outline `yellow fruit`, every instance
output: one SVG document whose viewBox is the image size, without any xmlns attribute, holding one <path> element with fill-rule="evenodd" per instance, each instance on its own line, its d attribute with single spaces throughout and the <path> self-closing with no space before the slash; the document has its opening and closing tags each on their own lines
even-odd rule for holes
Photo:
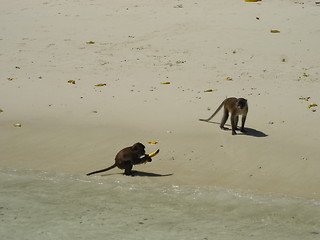
<svg viewBox="0 0 320 240">
<path fill-rule="evenodd" d="M 157 144 L 159 142 L 155 141 L 148 141 L 149 144 Z"/>
<path fill-rule="evenodd" d="M 161 84 L 170 84 L 170 82 L 161 82 Z"/>
<path fill-rule="evenodd" d="M 157 149 L 157 150 L 149 154 L 147 154 L 151 157 L 153 157 L 159 153 L 160 149 Z"/>
<path fill-rule="evenodd" d="M 204 92 L 212 92 L 217 90 L 215 89 L 206 89 L 208 90 L 204 90 Z"/>
<path fill-rule="evenodd" d="M 95 86 L 99 87 L 104 86 L 106 86 L 106 84 L 96 84 Z"/>
<path fill-rule="evenodd" d="M 319 106 L 315 103 L 308 105 L 308 108 Z"/>
<path fill-rule="evenodd" d="M 280 33 L 280 31 L 278 30 L 272 30 L 269 32 L 274 33 Z"/>
</svg>

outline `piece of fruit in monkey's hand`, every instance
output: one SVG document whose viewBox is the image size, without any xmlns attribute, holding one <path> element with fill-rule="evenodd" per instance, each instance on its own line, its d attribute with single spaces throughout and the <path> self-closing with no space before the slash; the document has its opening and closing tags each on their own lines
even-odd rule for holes
<svg viewBox="0 0 320 240">
<path fill-rule="evenodd" d="M 151 162 L 152 161 L 151 157 L 153 157 L 157 155 L 159 153 L 160 149 L 157 149 L 157 150 L 149 154 L 146 154 L 149 156 L 149 160 L 148 158 L 144 163 L 145 165 L 147 162 Z"/>
<path fill-rule="evenodd" d="M 149 157 L 154 157 L 155 156 L 159 153 L 160 149 L 157 149 L 157 150 L 147 155 L 151 156 Z"/>
</svg>

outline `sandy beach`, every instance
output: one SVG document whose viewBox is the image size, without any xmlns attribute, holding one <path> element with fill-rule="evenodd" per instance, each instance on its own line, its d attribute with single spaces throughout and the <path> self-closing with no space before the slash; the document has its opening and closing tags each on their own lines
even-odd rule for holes
<svg viewBox="0 0 320 240">
<path fill-rule="evenodd" d="M 136 177 L 131 178 L 133 183 L 153 183 L 169 185 L 214 187 L 261 195 L 281 195 L 320 200 L 320 175 L 319 138 L 320 100 L 319 56 L 320 29 L 319 25 L 320 7 L 312 0 L 265 0 L 255 3 L 238 0 L 223 1 L 211 0 L 188 1 L 154 0 L 133 1 L 71 0 L 45 1 L 41 0 L 23 1 L 3 1 L 0 13 L 0 168 L 28 169 L 80 175 L 112 165 L 118 151 L 137 142 L 143 143 L 148 153 L 160 148 L 160 153 L 149 163 L 133 167 L 138 172 Z M 197 119 L 209 117 L 226 97 L 242 97 L 248 99 L 249 111 L 246 124 L 247 134 L 231 135 L 231 131 L 222 131 L 219 127 L 221 112 L 208 124 Z M 92 177 L 111 181 L 126 178 L 120 169 L 114 169 L 104 174 Z M 158 144 L 147 144 L 156 140 Z"/>
</svg>

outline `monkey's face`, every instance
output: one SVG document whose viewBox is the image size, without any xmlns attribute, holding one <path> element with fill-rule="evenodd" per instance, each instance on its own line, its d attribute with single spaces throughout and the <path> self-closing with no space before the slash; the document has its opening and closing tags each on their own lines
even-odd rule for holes
<svg viewBox="0 0 320 240">
<path fill-rule="evenodd" d="M 247 100 L 243 98 L 239 98 L 237 102 L 237 108 L 241 109 L 245 108 L 247 104 Z"/>
<path fill-rule="evenodd" d="M 145 155 L 145 146 L 141 143 L 137 142 L 139 143 L 135 143 L 131 148 L 138 156 L 142 156 Z"/>
</svg>

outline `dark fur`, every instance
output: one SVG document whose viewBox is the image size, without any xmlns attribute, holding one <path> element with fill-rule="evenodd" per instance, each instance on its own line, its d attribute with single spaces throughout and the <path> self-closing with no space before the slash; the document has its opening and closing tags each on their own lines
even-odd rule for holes
<svg viewBox="0 0 320 240">
<path fill-rule="evenodd" d="M 221 121 L 220 128 L 224 130 L 229 129 L 225 127 L 224 127 L 229 115 L 229 113 L 231 113 L 231 117 L 232 135 L 237 135 L 236 130 L 238 130 L 237 126 L 239 118 L 239 115 L 242 115 L 242 124 L 240 130 L 241 132 L 245 132 L 244 126 L 245 124 L 246 118 L 248 111 L 248 107 L 247 100 L 243 98 L 238 98 L 232 97 L 224 100 L 213 114 L 207 119 L 198 119 L 201 121 L 207 121 L 207 122 L 215 116 L 224 105 L 224 113 Z"/>
<path fill-rule="evenodd" d="M 145 146 L 141 143 L 135 143 L 132 147 L 127 147 L 118 152 L 118 153 L 115 158 L 115 163 L 111 166 L 105 169 L 100 170 L 92 172 L 87 174 L 88 176 L 94 174 L 104 172 L 114 168 L 117 167 L 125 170 L 124 173 L 126 175 L 132 175 L 132 171 L 133 165 L 144 163 L 147 162 L 145 161 L 151 162 L 152 160 L 150 156 L 145 154 Z"/>
</svg>

